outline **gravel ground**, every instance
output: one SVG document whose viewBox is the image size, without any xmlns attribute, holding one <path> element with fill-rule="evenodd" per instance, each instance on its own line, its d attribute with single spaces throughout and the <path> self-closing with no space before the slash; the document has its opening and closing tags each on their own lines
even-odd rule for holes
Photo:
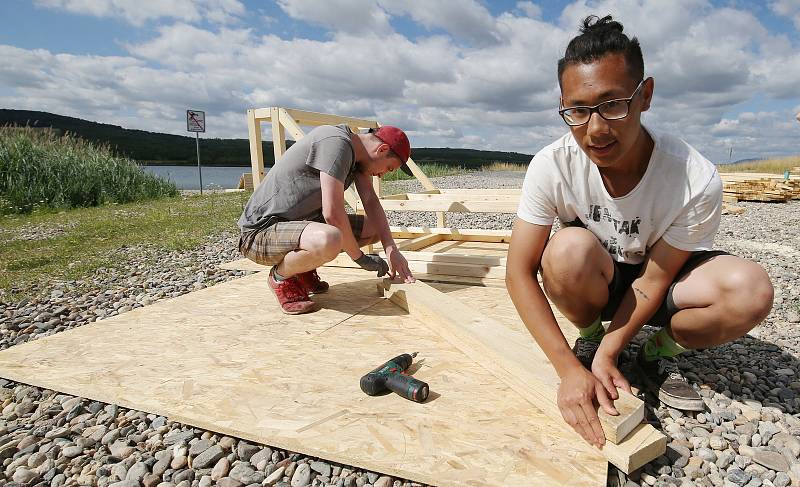
<svg viewBox="0 0 800 487">
<path fill-rule="evenodd" d="M 785 204 L 743 203 L 745 214 L 724 216 L 716 244 L 732 253 L 758 261 L 767 269 L 776 287 L 774 309 L 763 324 L 746 337 L 721 347 L 687 353 L 681 365 L 688 376 L 700 385 L 708 410 L 689 415 L 659 405 L 649 397 L 649 419 L 670 437 L 668 453 L 630 476 L 610 475 L 612 485 L 800 486 L 800 337 L 797 332 L 800 313 L 800 201 Z M 166 487 L 279 485 L 284 486 L 411 486 L 416 484 L 197 429 L 160 417 L 0 379 L 0 484 L 11 486 L 77 485 Z M 133 247 L 120 250 L 115 261 L 125 263 L 121 269 L 104 269 L 84 281 L 56 282 L 22 291 L 34 299 L 10 303 L 0 289 L 0 349 L 52 334 L 241 276 L 243 272 L 218 270 L 216 265 L 238 258 L 235 248 L 238 236 L 228 232 L 209 239 L 204 246 L 188 254 Z M 481 173 L 435 179 L 438 187 L 520 187 L 523 173 Z M 514 215 L 450 215 L 447 224 L 464 228 L 510 228 Z M 436 222 L 433 213 L 389 213 L 391 224 L 432 226 Z M 47 228 L 24 228 L 18 238 L 47 238 Z M 393 183 L 394 193 L 421 190 L 416 182 Z M 647 335 L 643 332 L 636 339 L 637 344 Z"/>
</svg>

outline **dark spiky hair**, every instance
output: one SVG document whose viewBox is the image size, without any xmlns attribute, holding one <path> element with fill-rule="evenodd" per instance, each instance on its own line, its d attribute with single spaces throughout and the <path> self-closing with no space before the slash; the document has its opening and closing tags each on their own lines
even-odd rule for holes
<svg viewBox="0 0 800 487">
<path fill-rule="evenodd" d="M 644 64 L 641 50 L 637 37 L 629 38 L 623 32 L 622 24 L 613 20 L 611 14 L 601 18 L 595 15 L 590 15 L 584 19 L 583 24 L 580 30 L 581 34 L 575 37 L 569 42 L 564 57 L 558 61 L 558 77 L 560 85 L 562 75 L 567 66 L 575 64 L 589 64 L 608 54 L 623 54 L 630 76 L 637 82 L 642 80 L 644 75 Z"/>
</svg>

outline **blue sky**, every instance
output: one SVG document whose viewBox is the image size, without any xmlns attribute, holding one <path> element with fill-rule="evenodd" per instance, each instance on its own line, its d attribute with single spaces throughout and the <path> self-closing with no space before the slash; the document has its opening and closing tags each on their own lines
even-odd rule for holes
<svg viewBox="0 0 800 487">
<path fill-rule="evenodd" d="M 793 118 L 800 109 L 797 81 L 800 77 L 800 0 L 739 1 L 675 0 L 589 0 L 549 2 L 456 0 L 286 0 L 266 1 L 212 0 L 6 0 L 0 3 L 0 107 L 46 111 L 146 130 L 185 134 L 185 108 L 206 109 L 210 137 L 246 137 L 245 109 L 275 105 L 372 118 L 408 129 L 415 146 L 465 147 L 533 153 L 567 130 L 555 112 L 558 99 L 555 63 L 584 15 L 610 13 L 642 42 L 647 72 L 656 78 L 655 101 L 644 122 L 654 129 L 677 133 L 714 161 L 725 162 L 732 146 L 734 159 L 799 154 L 800 126 Z"/>
</svg>

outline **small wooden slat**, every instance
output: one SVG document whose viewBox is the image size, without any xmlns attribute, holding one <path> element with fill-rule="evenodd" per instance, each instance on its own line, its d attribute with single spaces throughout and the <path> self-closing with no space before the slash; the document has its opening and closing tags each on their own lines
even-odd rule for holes
<svg viewBox="0 0 800 487">
<path fill-rule="evenodd" d="M 518 335 L 502 325 L 448 296 L 421 282 L 412 284 L 394 283 L 386 279 L 379 284 L 379 288 L 396 304 L 405 309 L 419 321 L 430 326 L 445 339 L 468 355 L 474 357 L 481 365 L 554 420 L 554 424 L 569 429 L 562 418 L 556 402 L 558 379 L 547 358 L 531 338 L 527 343 L 522 343 Z M 641 423 L 644 416 L 644 406 L 641 400 L 621 391 L 615 405 L 620 412 L 619 416 L 610 416 L 599 410 L 602 427 L 608 440 L 601 451 L 608 460 L 622 470 L 628 473 L 663 454 L 666 448 L 666 438 L 650 425 Z M 575 432 L 576 448 L 589 446 Z"/>
</svg>

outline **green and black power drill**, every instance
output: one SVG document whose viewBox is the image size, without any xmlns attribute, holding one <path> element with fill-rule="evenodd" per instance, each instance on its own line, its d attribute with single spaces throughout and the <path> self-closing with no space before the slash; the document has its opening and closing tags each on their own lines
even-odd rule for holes
<svg viewBox="0 0 800 487">
<path fill-rule="evenodd" d="M 427 399 L 429 394 L 429 387 L 426 383 L 403 373 L 411 365 L 413 357 L 417 356 L 416 352 L 412 354 L 402 354 L 381 365 L 364 376 L 360 380 L 360 387 L 367 395 L 374 396 L 390 390 L 409 400 L 422 403 Z"/>
</svg>

